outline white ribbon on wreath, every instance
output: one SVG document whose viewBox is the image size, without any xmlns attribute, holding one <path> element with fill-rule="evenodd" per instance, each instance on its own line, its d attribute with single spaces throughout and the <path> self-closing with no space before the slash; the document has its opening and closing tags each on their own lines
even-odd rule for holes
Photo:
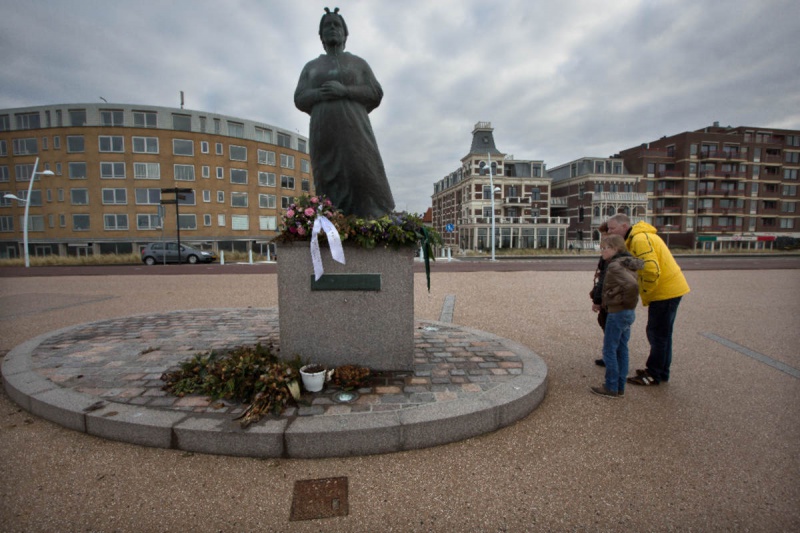
<svg viewBox="0 0 800 533">
<path fill-rule="evenodd" d="M 336 228 L 332 222 L 319 212 L 314 221 L 311 239 L 310 250 L 315 276 L 315 281 L 318 281 L 324 272 L 318 238 L 320 230 L 324 232 L 328 241 L 332 258 L 340 264 L 345 264 L 345 257 L 340 237 Z"/>
</svg>

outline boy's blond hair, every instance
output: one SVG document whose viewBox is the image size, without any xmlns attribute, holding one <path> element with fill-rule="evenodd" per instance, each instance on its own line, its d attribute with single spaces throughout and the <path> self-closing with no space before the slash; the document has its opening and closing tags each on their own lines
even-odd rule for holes
<svg viewBox="0 0 800 533">
<path fill-rule="evenodd" d="M 627 251 L 625 240 L 621 236 L 614 234 L 608 234 L 601 239 L 600 243 L 601 247 L 613 248 L 618 252 L 623 251 Z"/>
</svg>

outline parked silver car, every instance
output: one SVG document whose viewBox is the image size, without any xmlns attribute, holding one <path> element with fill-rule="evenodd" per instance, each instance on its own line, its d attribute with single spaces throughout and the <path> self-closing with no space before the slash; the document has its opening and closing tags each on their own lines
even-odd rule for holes
<svg viewBox="0 0 800 533">
<path fill-rule="evenodd" d="M 142 248 L 141 253 L 142 261 L 147 265 L 152 265 L 165 262 L 171 263 L 175 263 L 179 262 L 179 247 L 177 242 L 155 243 L 151 243 Z M 198 262 L 210 263 L 217 259 L 217 255 L 213 252 L 205 251 L 194 248 L 184 244 L 180 244 L 180 262 L 194 264 Z"/>
</svg>

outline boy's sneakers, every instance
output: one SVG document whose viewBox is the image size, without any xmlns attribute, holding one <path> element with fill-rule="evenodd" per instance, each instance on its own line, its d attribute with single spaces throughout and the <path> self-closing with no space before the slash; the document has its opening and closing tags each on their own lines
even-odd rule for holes
<svg viewBox="0 0 800 533">
<path fill-rule="evenodd" d="M 641 386 L 650 386 L 659 385 L 659 381 L 652 377 L 646 369 L 642 370 L 636 370 L 636 375 L 632 377 L 628 377 L 626 381 L 631 384 Z"/>
<path fill-rule="evenodd" d="M 604 367 L 606 366 L 604 360 L 602 359 L 595 359 L 595 363 L 597 366 Z"/>
<path fill-rule="evenodd" d="M 624 397 L 624 393 L 621 395 L 614 391 L 607 390 L 604 384 L 596 387 L 590 387 L 591 392 L 600 396 L 608 398 L 619 398 Z"/>
</svg>

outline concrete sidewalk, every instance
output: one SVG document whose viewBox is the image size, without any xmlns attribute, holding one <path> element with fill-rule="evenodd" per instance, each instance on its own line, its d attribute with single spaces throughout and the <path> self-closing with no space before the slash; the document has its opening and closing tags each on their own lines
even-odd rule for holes
<svg viewBox="0 0 800 533">
<path fill-rule="evenodd" d="M 630 388 L 623 400 L 608 400 L 589 394 L 588 387 L 602 381 L 602 370 L 594 366 L 602 338 L 588 303 L 591 275 L 584 272 L 488 272 L 433 274 L 431 294 L 424 291 L 424 275 L 416 276 L 415 313 L 418 320 L 438 320 L 447 297 L 454 295 L 453 323 L 506 337 L 537 352 L 548 365 L 548 395 L 538 409 L 516 424 L 479 437 L 432 448 L 373 456 L 327 459 L 254 459 L 199 454 L 119 443 L 58 427 L 31 415 L 0 394 L 0 522 L 4 531 L 92 530 L 97 531 L 438 531 L 623 530 L 784 531 L 800 529 L 800 380 L 785 369 L 800 369 L 798 314 L 800 310 L 800 270 L 686 272 L 693 291 L 682 302 L 676 326 L 673 376 L 669 384 L 651 388 Z M 39 334 L 96 320 L 184 309 L 276 307 L 277 287 L 275 276 L 217 276 L 6 278 L 0 280 L 0 350 L 6 351 Z M 347 516 L 290 523 L 289 519 L 296 480 L 347 477 Z M 646 309 L 639 308 L 631 342 L 632 367 L 642 367 L 647 348 L 644 332 Z"/>
</svg>

